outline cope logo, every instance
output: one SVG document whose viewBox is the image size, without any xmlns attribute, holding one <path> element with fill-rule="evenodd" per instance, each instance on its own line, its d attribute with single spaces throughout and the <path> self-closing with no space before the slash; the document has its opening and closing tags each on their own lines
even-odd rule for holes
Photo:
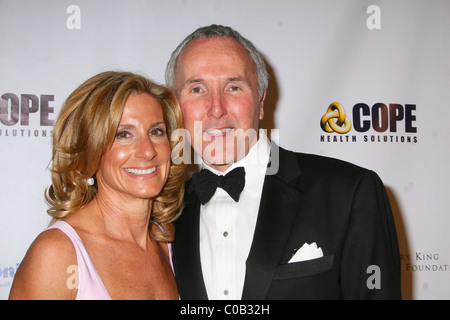
<svg viewBox="0 0 450 320">
<path fill-rule="evenodd" d="M 343 106 L 337 102 L 333 102 L 328 108 L 327 112 L 323 116 L 321 120 L 321 126 L 324 131 L 328 133 L 336 132 L 337 133 L 344 134 L 349 132 L 352 126 L 350 119 L 349 119 Z"/>
<path fill-rule="evenodd" d="M 43 137 L 52 136 L 53 132 L 54 119 L 54 107 L 51 105 L 54 100 L 54 95 L 45 95 L 23 94 L 5 93 L 0 96 L 0 138 L 7 137 Z"/>
<path fill-rule="evenodd" d="M 333 102 L 329 106 L 325 113 L 320 120 L 320 125 L 325 134 L 320 136 L 320 142 L 355 142 L 359 141 L 368 142 L 399 143 L 417 143 L 417 128 L 415 124 L 416 120 L 416 104 L 410 104 L 401 105 L 392 103 L 387 105 L 383 103 L 376 103 L 371 107 L 364 103 L 358 103 L 354 105 L 349 114 L 341 103 L 337 102 Z"/>
</svg>

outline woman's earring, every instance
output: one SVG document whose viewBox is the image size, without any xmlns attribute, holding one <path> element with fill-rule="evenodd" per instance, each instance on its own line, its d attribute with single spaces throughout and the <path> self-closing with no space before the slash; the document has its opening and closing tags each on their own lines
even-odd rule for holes
<svg viewBox="0 0 450 320">
<path fill-rule="evenodd" d="M 87 179 L 87 183 L 89 186 L 93 186 L 94 184 L 94 178 L 92 177 Z"/>
</svg>

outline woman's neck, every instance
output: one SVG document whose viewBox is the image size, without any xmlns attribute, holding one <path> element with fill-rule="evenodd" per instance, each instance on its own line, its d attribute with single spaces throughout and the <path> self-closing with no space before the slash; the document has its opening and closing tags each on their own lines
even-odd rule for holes
<svg viewBox="0 0 450 320">
<path fill-rule="evenodd" d="M 114 197 L 99 193 L 93 202 L 97 208 L 97 212 L 104 225 L 105 234 L 112 239 L 133 242 L 144 249 L 147 248 L 147 243 L 152 240 L 149 235 L 149 226 L 151 215 L 151 211 L 152 201 L 148 199 L 125 199 L 118 197 Z"/>
</svg>

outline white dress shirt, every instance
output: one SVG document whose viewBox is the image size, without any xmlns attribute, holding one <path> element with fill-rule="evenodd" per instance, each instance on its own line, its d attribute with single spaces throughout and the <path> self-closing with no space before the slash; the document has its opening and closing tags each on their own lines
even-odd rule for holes
<svg viewBox="0 0 450 320">
<path fill-rule="evenodd" d="M 244 167 L 246 172 L 244 188 L 240 196 L 239 202 L 234 201 L 224 189 L 217 188 L 216 193 L 208 203 L 201 205 L 200 214 L 200 251 L 202 271 L 208 297 L 210 300 L 225 299 L 235 300 L 241 299 L 246 271 L 246 262 L 252 242 L 261 198 L 262 189 L 270 153 L 270 142 L 264 131 L 260 130 L 258 142 L 253 146 L 245 158 L 234 164 L 226 171 L 222 173 L 203 164 L 203 168 L 208 169 L 217 174 L 223 175 L 237 167 Z"/>
</svg>

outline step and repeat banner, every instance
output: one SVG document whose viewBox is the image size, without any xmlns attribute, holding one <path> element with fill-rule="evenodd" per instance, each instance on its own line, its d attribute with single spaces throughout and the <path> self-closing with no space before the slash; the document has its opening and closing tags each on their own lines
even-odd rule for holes
<svg viewBox="0 0 450 320">
<path fill-rule="evenodd" d="M 263 125 L 271 133 L 276 128 L 276 138 L 281 146 L 296 151 L 336 157 L 376 171 L 385 183 L 393 210 L 400 244 L 402 268 L 402 289 L 404 299 L 450 299 L 450 293 L 450 150 L 450 0 L 319 0 L 69 0 L 0 0 L 0 299 L 7 299 L 16 270 L 32 241 L 50 222 L 44 198 L 45 187 L 49 187 L 52 128 L 62 105 L 69 94 L 88 77 L 106 70 L 126 70 L 140 73 L 160 83 L 164 83 L 164 70 L 170 54 L 182 39 L 198 27 L 214 23 L 231 26 L 253 42 L 265 56 L 270 74 L 270 82 Z"/>
</svg>

